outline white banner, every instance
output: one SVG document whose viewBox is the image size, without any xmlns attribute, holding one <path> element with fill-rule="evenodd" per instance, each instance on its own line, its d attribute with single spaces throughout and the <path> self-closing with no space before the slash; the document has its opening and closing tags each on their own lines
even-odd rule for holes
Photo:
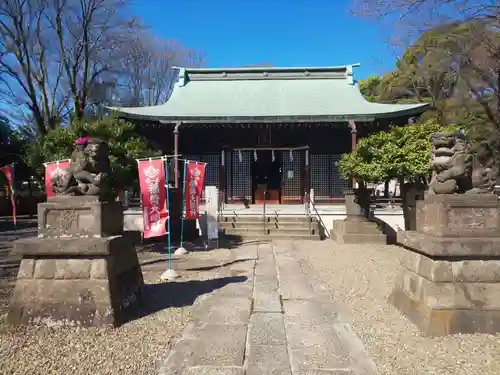
<svg viewBox="0 0 500 375">
<path fill-rule="evenodd" d="M 219 230 L 217 218 L 218 200 L 218 192 L 216 186 L 205 186 L 205 193 L 206 205 L 207 217 L 206 224 L 207 226 L 206 231 L 208 240 L 218 239 L 218 234 Z"/>
</svg>

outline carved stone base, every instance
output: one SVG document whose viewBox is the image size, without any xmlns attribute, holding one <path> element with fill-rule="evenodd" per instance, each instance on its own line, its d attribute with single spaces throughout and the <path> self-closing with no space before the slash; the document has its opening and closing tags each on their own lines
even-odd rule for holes
<svg viewBox="0 0 500 375">
<path fill-rule="evenodd" d="M 470 238 L 444 237 L 439 237 L 413 231 L 397 232 L 397 242 L 406 247 L 417 250 L 430 256 L 446 256 L 451 257 L 466 256 L 485 257 L 500 256 L 500 237 L 493 238 L 477 237 Z"/>
<path fill-rule="evenodd" d="M 142 293 L 143 279 L 136 252 L 133 246 L 128 246 L 121 236 L 115 236 L 111 242 L 107 239 L 94 239 L 87 241 L 81 239 L 39 240 L 16 243 L 16 247 L 23 246 L 25 253 L 22 260 L 8 314 L 8 322 L 13 325 L 26 324 L 50 324 L 93 326 L 117 326 L 129 319 Z M 57 249 L 62 249 L 61 243 L 74 243 L 66 248 L 75 250 L 75 241 L 93 242 L 86 246 L 80 245 L 80 256 L 76 254 L 61 256 Z M 53 245 L 54 251 L 50 254 L 48 242 Z"/>
<path fill-rule="evenodd" d="M 331 233 L 330 238 L 340 244 L 386 244 L 387 240 L 386 235 L 382 233 L 376 223 L 365 221 L 361 221 L 335 220 L 333 223 L 333 227 Z"/>
<path fill-rule="evenodd" d="M 495 333 L 500 332 L 500 260 L 493 261 L 471 260 L 452 261 L 434 260 L 424 255 L 404 249 L 401 265 L 401 270 L 393 290 L 388 301 L 409 318 L 421 330 L 424 335 L 437 336 L 460 333 Z"/>
<path fill-rule="evenodd" d="M 120 207 L 113 203 L 99 202 L 95 197 L 66 197 L 53 199 L 39 205 L 39 238 L 20 239 L 14 243 L 13 252 L 22 256 L 18 277 L 6 320 L 13 325 L 28 324 L 98 326 L 117 326 L 134 316 L 143 288 L 143 278 L 134 244 L 133 238 L 122 234 L 123 218 Z"/>
<path fill-rule="evenodd" d="M 86 196 L 76 197 L 58 196 L 50 198 L 46 202 L 38 204 L 38 233 L 40 237 L 102 237 L 120 234 L 123 232 L 123 216 L 121 204 L 118 202 L 100 202 L 98 197 Z"/>
<path fill-rule="evenodd" d="M 405 247 L 402 254 L 400 275 L 389 298 L 390 302 L 418 326 L 425 335 L 445 335 L 459 333 L 500 333 L 500 256 L 499 205 L 497 197 L 489 195 L 428 195 L 424 201 L 417 202 L 417 231 L 398 232 L 398 242 Z"/>
</svg>

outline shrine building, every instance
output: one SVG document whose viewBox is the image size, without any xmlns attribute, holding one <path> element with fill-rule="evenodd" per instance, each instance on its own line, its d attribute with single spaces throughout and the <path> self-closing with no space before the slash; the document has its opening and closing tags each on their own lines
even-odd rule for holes
<svg viewBox="0 0 500 375">
<path fill-rule="evenodd" d="M 135 123 L 139 133 L 152 141 L 153 145 L 167 154 L 178 155 L 182 158 L 207 162 L 205 185 L 217 185 L 225 203 L 241 202 L 262 203 L 267 190 L 267 203 L 302 203 L 306 192 L 313 188 L 316 203 L 333 203 L 343 201 L 343 190 L 350 183 L 339 175 L 336 163 L 343 153 L 351 152 L 356 146 L 357 138 L 393 125 L 404 125 L 424 111 L 427 104 L 382 104 L 368 102 L 360 93 L 353 75 L 353 68 L 360 65 L 347 65 L 336 67 L 298 67 L 290 68 L 268 67 L 228 68 L 179 68 L 179 77 L 170 97 L 164 104 L 154 106 L 113 108 L 119 116 Z M 182 177 L 182 162 L 175 168 L 176 182 Z"/>
</svg>

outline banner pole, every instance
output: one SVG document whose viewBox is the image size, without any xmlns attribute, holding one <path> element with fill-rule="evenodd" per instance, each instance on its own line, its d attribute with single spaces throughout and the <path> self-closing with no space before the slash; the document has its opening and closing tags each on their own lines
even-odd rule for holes
<svg viewBox="0 0 500 375">
<path fill-rule="evenodd" d="M 168 257 L 168 269 L 159 277 L 163 281 L 171 281 L 179 277 L 179 276 L 172 267 L 171 241 L 171 225 L 170 221 L 171 219 L 170 204 L 169 194 L 168 173 L 168 167 L 167 162 L 165 157 L 164 162 L 165 176 L 165 180 L 166 202 L 168 215 L 167 218 L 167 225 Z"/>
<path fill-rule="evenodd" d="M 185 213 L 184 215 L 185 204 L 184 204 L 186 188 L 187 176 L 187 160 L 184 160 L 184 161 L 183 184 L 181 202 L 181 225 L 180 242 L 180 246 L 175 252 L 176 255 L 183 255 L 187 253 L 189 252 L 183 247 L 184 231 L 184 227 Z"/>
</svg>

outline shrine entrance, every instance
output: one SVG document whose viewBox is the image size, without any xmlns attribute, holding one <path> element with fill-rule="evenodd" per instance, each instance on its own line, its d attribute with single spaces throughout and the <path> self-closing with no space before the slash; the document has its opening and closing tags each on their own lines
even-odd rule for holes
<svg viewBox="0 0 500 375">
<path fill-rule="evenodd" d="M 256 150 L 254 153 L 254 158 L 251 165 L 252 181 L 252 203 L 261 204 L 266 200 L 266 203 L 275 204 L 279 204 L 281 201 L 281 175 L 282 171 L 281 164 L 281 153 L 270 150 Z M 267 194 L 266 199 L 263 195 Z"/>
<path fill-rule="evenodd" d="M 246 202 L 250 204 L 264 204 L 264 193 L 267 192 L 266 203 L 271 204 L 303 204 L 304 193 L 307 189 L 309 178 L 308 155 L 308 146 L 300 147 L 269 147 L 234 149 L 226 154 L 228 203 L 233 202 Z"/>
</svg>

